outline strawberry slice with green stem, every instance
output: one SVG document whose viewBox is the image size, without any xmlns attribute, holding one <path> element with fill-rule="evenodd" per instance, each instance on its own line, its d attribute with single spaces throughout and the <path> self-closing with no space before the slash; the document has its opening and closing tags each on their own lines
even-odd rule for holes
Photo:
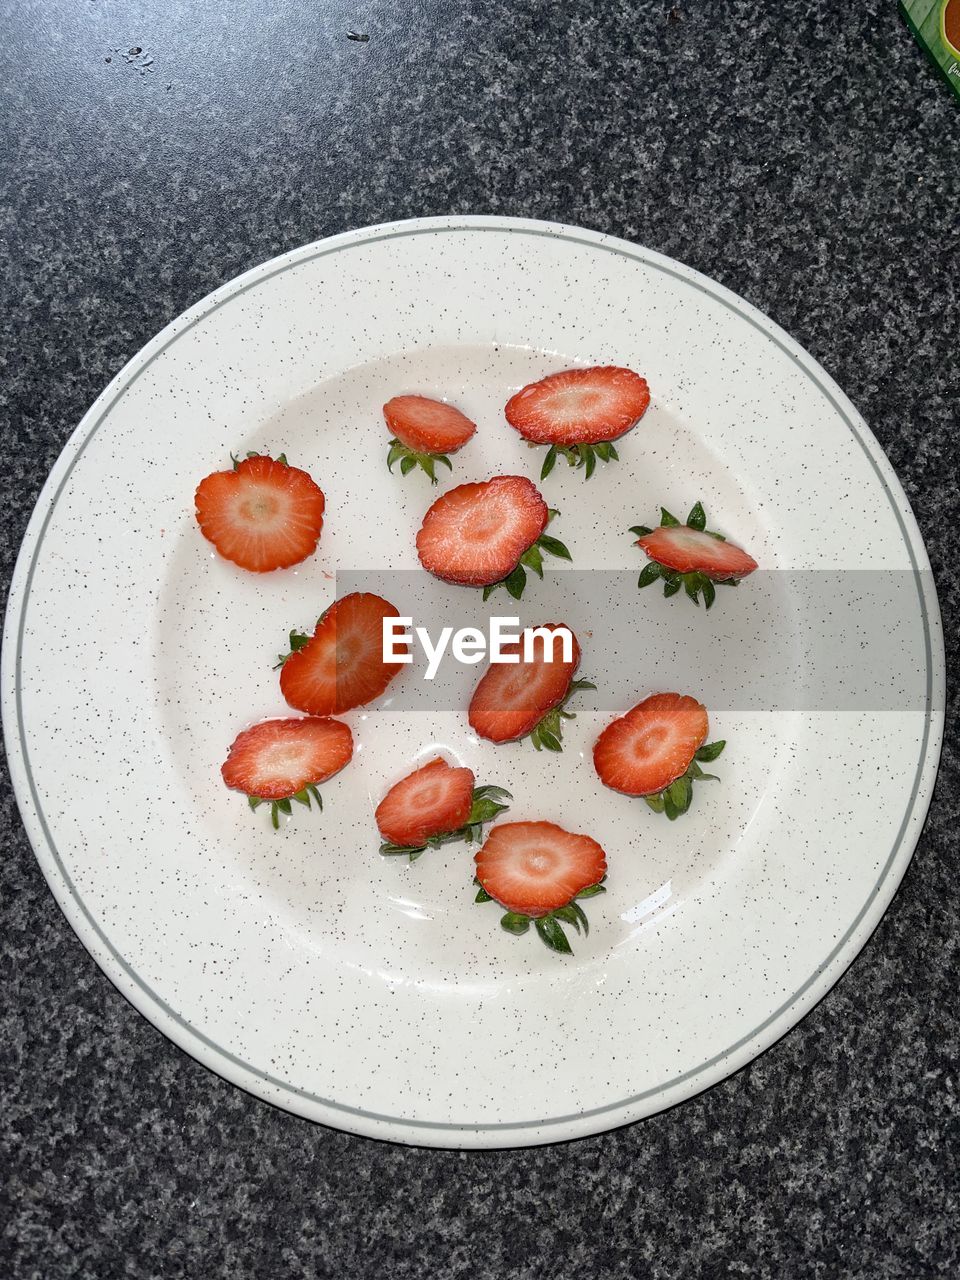
<svg viewBox="0 0 960 1280">
<path fill-rule="evenodd" d="M 311 637 L 294 629 L 289 636 L 290 650 L 279 662 L 281 691 L 289 705 L 314 716 L 338 714 L 368 703 L 381 696 L 404 666 L 399 662 L 383 662 L 383 619 L 399 617 L 399 611 L 389 602 L 374 594 L 353 592 L 338 599 L 321 616 Z"/>
<path fill-rule="evenodd" d="M 307 472 L 289 465 L 284 454 L 275 459 L 249 451 L 243 460 L 231 454 L 233 469 L 205 476 L 195 491 L 196 518 L 202 533 L 222 557 L 251 572 L 265 573 L 299 564 L 316 550 L 323 525 L 325 502 L 324 494 Z"/>
<path fill-rule="evenodd" d="M 634 427 L 649 407 L 650 397 L 647 381 L 630 369 L 616 366 L 595 366 L 560 371 L 524 387 L 509 400 L 505 408 L 506 421 L 532 446 L 550 445 L 541 470 L 541 480 L 551 473 L 559 457 L 564 457 L 570 466 L 583 470 L 587 480 L 593 475 L 598 457 L 603 462 L 619 460 L 613 442 Z"/>
<path fill-rule="evenodd" d="M 631 527 L 629 531 L 638 537 L 637 545 L 643 549 L 650 561 L 639 576 L 638 587 L 642 589 L 661 579 L 664 584 L 664 596 L 670 598 L 682 589 L 696 606 L 702 593 L 705 608 L 709 610 L 716 597 L 715 585 L 735 585 L 758 567 L 756 561 L 744 550 L 717 532 L 706 529 L 706 517 L 702 503 L 698 501 L 683 524 L 666 509 L 661 507 L 661 525 L 655 528 L 640 525 Z"/>
<path fill-rule="evenodd" d="M 492 786 L 475 787 L 475 775 L 469 768 L 451 766 L 443 757 L 437 757 L 412 772 L 390 788 L 377 807 L 375 818 L 384 841 L 379 852 L 385 855 L 407 855 L 412 862 L 428 848 L 462 840 L 469 843 L 480 838 L 482 826 L 507 809 L 501 800 L 513 798 L 503 788 Z"/>
<path fill-rule="evenodd" d="M 495 901 L 507 911 L 501 918 L 501 927 L 517 937 L 526 933 L 532 923 L 539 938 L 548 948 L 563 954 L 573 954 L 563 926 L 568 925 L 585 934 L 589 932 L 588 920 L 578 902 L 604 892 L 607 864 L 603 848 L 589 836 L 569 832 L 549 821 L 525 821 L 500 824 L 492 829 L 482 849 L 475 856 L 476 903 Z"/>
<path fill-rule="evenodd" d="M 594 746 L 593 757 L 596 772 L 605 785 L 624 794 L 643 798 L 655 812 L 664 812 L 672 821 L 689 809 L 695 780 L 716 780 L 715 775 L 703 773 L 699 765 L 718 758 L 726 741 L 706 742 L 709 726 L 707 709 L 692 696 L 673 693 L 652 694 L 608 725 L 599 736 Z"/>
<path fill-rule="evenodd" d="M 292 815 L 292 800 L 310 809 L 312 799 L 322 811 L 323 805 L 317 786 L 341 770 L 352 759 L 353 743 L 350 727 L 336 720 L 315 717 L 268 720 L 254 725 L 239 734 L 231 746 L 221 771 L 225 785 L 246 794 L 251 809 L 255 810 L 262 804 L 269 803 L 273 828 L 278 830 L 280 814 Z"/>
<path fill-rule="evenodd" d="M 525 587 L 527 567 L 543 578 L 543 553 L 571 560 L 569 551 L 559 540 L 545 534 L 546 524 L 559 513 L 548 508 L 535 484 L 524 476 L 502 475 L 486 481 L 463 484 L 447 491 L 429 507 L 415 541 L 421 565 L 436 577 L 455 584 L 483 588 L 485 601 L 497 586 L 504 585 L 513 597 L 519 599 Z"/>
<path fill-rule="evenodd" d="M 503 646 L 503 654 L 519 658 L 517 663 L 492 663 L 479 682 L 471 699 L 468 714 L 469 723 L 479 736 L 498 744 L 529 738 L 536 750 L 562 751 L 563 721 L 575 718 L 575 714 L 565 710 L 570 698 L 579 690 L 597 688 L 591 681 L 572 679 L 580 662 L 580 647 L 571 630 L 570 661 L 563 661 L 563 649 L 557 652 L 556 638 L 552 640 L 551 661 L 547 661 L 546 644 L 543 636 L 536 637 L 531 661 L 524 660 L 522 643 Z M 538 629 L 553 633 L 570 629 L 560 623 L 545 623 Z"/>
<path fill-rule="evenodd" d="M 476 433 L 476 425 L 459 410 L 445 402 L 418 395 L 401 395 L 393 398 L 382 407 L 388 429 L 392 432 L 387 461 L 388 470 L 392 471 L 394 463 L 399 461 L 401 474 L 405 476 L 417 466 L 436 484 L 436 464 L 440 463 L 453 470 L 448 454 L 461 448 Z"/>
</svg>

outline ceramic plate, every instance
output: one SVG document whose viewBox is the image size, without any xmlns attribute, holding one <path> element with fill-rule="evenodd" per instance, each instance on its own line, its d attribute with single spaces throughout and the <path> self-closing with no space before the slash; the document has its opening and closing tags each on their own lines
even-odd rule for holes
<svg viewBox="0 0 960 1280">
<path fill-rule="evenodd" d="M 943 652 L 938 610 L 923 544 L 903 492 L 866 424 L 823 370 L 774 324 L 724 288 L 659 254 L 581 229 L 509 219 L 462 218 L 408 222 L 353 232 L 291 252 L 222 287 L 167 327 L 117 376 L 76 429 L 41 494 L 16 567 L 5 625 L 2 683 L 7 752 L 25 826 L 55 897 L 92 956 L 133 1004 L 186 1052 L 245 1089 L 305 1117 L 366 1135 L 437 1146 L 507 1146 L 552 1141 L 604 1130 L 675 1104 L 736 1070 L 795 1024 L 848 967 L 889 903 L 917 840 L 934 781 L 942 723 Z M 519 386 L 557 368 L 590 363 L 625 363 L 648 377 L 654 399 L 645 419 L 590 481 L 561 463 L 542 485 L 574 561 L 532 584 L 522 605 L 531 617 L 568 584 L 595 695 L 584 694 L 561 757 L 478 742 L 451 690 L 432 699 L 409 667 L 381 703 L 347 715 L 359 749 L 350 767 L 324 787 L 324 814 L 300 812 L 277 834 L 218 778 L 226 747 L 246 723 L 286 711 L 271 667 L 291 625 L 311 625 L 337 592 L 365 582 L 415 580 L 414 535 L 426 506 L 448 485 L 512 471 L 539 481 L 542 452 L 529 450 L 503 420 L 503 403 Z M 512 818 L 544 817 L 601 840 L 611 862 L 607 894 L 588 903 L 592 928 L 569 959 L 500 929 L 494 904 L 474 905 L 470 849 L 454 844 L 413 862 L 381 858 L 371 813 L 386 785 L 438 750 L 513 792 Z M 198 478 L 227 464 L 230 451 L 283 451 L 318 478 L 329 504 L 319 552 L 293 571 L 250 576 L 219 559 L 197 531 L 191 501 Z M 676 823 L 600 786 L 589 759 L 597 731 L 646 692 L 682 683 L 711 705 L 711 735 L 728 741 L 716 781 Z M 683 517 L 695 500 L 760 561 L 762 572 L 722 596 L 710 614 L 635 586 L 641 559 L 626 527 L 651 521 L 662 503 Z M 423 474 L 388 475 L 381 404 L 402 390 L 450 397 L 481 426 L 435 491 Z M 897 583 L 896 650 L 901 666 L 893 690 L 862 678 L 884 665 L 848 583 Z M 476 593 L 449 588 L 450 621 L 476 605 Z M 816 582 L 846 602 L 838 619 Z"/>
</svg>

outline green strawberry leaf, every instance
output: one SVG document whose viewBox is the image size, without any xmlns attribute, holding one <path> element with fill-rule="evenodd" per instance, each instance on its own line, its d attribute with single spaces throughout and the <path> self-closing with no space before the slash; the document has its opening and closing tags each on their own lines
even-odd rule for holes
<svg viewBox="0 0 960 1280">
<path fill-rule="evenodd" d="M 545 748 L 554 752 L 562 752 L 562 720 L 576 718 L 575 714 L 566 710 L 567 704 L 575 693 L 585 690 L 596 690 L 596 685 L 586 679 L 571 680 L 562 702 L 547 712 L 530 732 L 528 736 L 535 749 L 539 751 Z"/>
<path fill-rule="evenodd" d="M 596 465 L 596 455 L 594 449 L 590 446 L 581 446 L 586 465 L 585 474 L 585 478 L 589 479 L 594 473 Z"/>
<path fill-rule="evenodd" d="M 289 634 L 288 641 L 290 647 L 288 653 L 278 655 L 278 661 L 271 669 L 276 670 L 280 669 L 289 658 L 308 644 L 311 637 L 305 633 L 292 629 Z"/>
<path fill-rule="evenodd" d="M 519 936 L 524 934 L 528 931 L 530 924 L 530 917 L 516 912 L 508 912 L 500 918 L 501 927 L 512 934 Z"/>
<path fill-rule="evenodd" d="M 687 525 L 697 531 L 704 531 L 706 523 L 706 516 L 702 504 L 699 500 L 691 510 L 687 518 Z"/>
<path fill-rule="evenodd" d="M 556 446 L 551 446 L 544 459 L 540 477 L 542 481 L 549 475 L 554 468 L 557 460 L 557 450 Z"/>
<path fill-rule="evenodd" d="M 519 563 L 514 569 L 503 581 L 506 588 L 511 597 L 518 600 L 522 597 L 526 581 L 526 575 L 522 564 Z"/>
<path fill-rule="evenodd" d="M 536 919 L 535 924 L 536 930 L 542 941 L 551 949 L 562 954 L 572 954 L 572 950 L 560 923 L 550 915 Z"/>
<path fill-rule="evenodd" d="M 498 786 L 493 784 L 487 784 L 474 789 L 473 796 L 474 800 L 490 798 L 496 800 L 505 799 L 512 799 L 512 794 L 504 788 Z"/>
<path fill-rule="evenodd" d="M 387 458 L 388 471 L 392 472 L 392 467 L 395 462 L 406 454 L 406 448 L 397 439 L 391 440 Z"/>
<path fill-rule="evenodd" d="M 407 453 L 400 459 L 400 465 L 401 475 L 406 476 L 417 464 L 417 459 L 413 454 Z"/>
<path fill-rule="evenodd" d="M 706 611 L 710 609 L 715 600 L 716 593 L 714 583 L 704 575 L 702 586 L 702 593 Z"/>
<path fill-rule="evenodd" d="M 650 562 L 643 569 L 638 579 L 638 588 L 642 589 L 656 581 L 661 577 L 661 566 L 655 562 Z"/>
<path fill-rule="evenodd" d="M 689 809 L 692 797 L 692 781 L 683 774 L 667 787 L 664 793 L 665 806 L 670 803 L 675 807 L 678 815 L 684 813 Z"/>
<path fill-rule="evenodd" d="M 673 579 L 665 582 L 663 594 L 665 598 L 669 598 L 678 592 L 681 588 L 681 583 L 679 579 Z"/>
<path fill-rule="evenodd" d="M 649 535 L 652 531 L 651 527 L 640 525 L 635 526 L 631 526 L 628 531 L 634 534 L 639 538 Z"/>
<path fill-rule="evenodd" d="M 545 534 L 541 534 L 536 543 L 541 549 L 556 557 L 568 560 L 572 560 L 571 554 L 565 545 L 558 540 Z"/>
<path fill-rule="evenodd" d="M 493 900 L 492 898 L 481 885 L 478 890 L 474 899 L 475 903 L 485 903 Z"/>
<path fill-rule="evenodd" d="M 551 914 L 551 917 L 559 921 L 563 921 L 572 925 L 576 930 L 579 935 L 581 931 L 580 919 L 587 920 L 580 908 L 575 909 L 572 904 L 554 910 Z"/>
<path fill-rule="evenodd" d="M 661 507 L 661 527 L 679 526 L 681 522 L 669 512 L 665 508 Z"/>
<path fill-rule="evenodd" d="M 538 545 L 534 542 L 527 550 L 521 558 L 520 563 L 533 571 L 542 579 L 543 577 L 543 560 L 541 551 Z"/>
</svg>

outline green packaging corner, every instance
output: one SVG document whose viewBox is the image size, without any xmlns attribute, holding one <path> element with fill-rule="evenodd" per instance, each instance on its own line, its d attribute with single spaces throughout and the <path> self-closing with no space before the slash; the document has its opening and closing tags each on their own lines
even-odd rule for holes
<svg viewBox="0 0 960 1280">
<path fill-rule="evenodd" d="M 960 58 L 945 44 L 942 33 L 943 14 L 948 0 L 900 0 L 899 10 L 911 32 L 956 96 L 960 99 Z"/>
</svg>

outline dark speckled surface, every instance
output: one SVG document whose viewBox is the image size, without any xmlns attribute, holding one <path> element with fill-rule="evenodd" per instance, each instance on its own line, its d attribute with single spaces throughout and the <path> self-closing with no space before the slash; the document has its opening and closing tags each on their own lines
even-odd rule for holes
<svg viewBox="0 0 960 1280">
<path fill-rule="evenodd" d="M 5 0 L 0 7 L 0 285 L 3 571 L 8 580 L 23 529 L 46 472 L 90 400 L 146 339 L 212 287 L 281 250 L 354 226 L 428 213 L 505 213 L 564 220 L 637 240 L 707 272 L 767 312 L 827 366 L 872 425 L 912 500 L 938 579 L 951 659 L 956 659 L 958 479 L 959 112 L 888 4 L 654 4 L 628 0 L 488 3 L 144 4 L 93 0 Z M 905 1277 L 955 1276 L 960 1268 L 958 1237 L 958 765 L 953 696 L 938 793 L 914 862 L 887 916 L 846 978 L 799 1027 L 745 1071 L 675 1111 L 596 1139 L 524 1152 L 465 1154 L 397 1148 L 314 1127 L 253 1100 L 183 1056 L 117 995 L 66 926 L 35 865 L 8 789 L 3 792 L 0 1274 L 21 1277 L 421 1277 Z"/>
</svg>

